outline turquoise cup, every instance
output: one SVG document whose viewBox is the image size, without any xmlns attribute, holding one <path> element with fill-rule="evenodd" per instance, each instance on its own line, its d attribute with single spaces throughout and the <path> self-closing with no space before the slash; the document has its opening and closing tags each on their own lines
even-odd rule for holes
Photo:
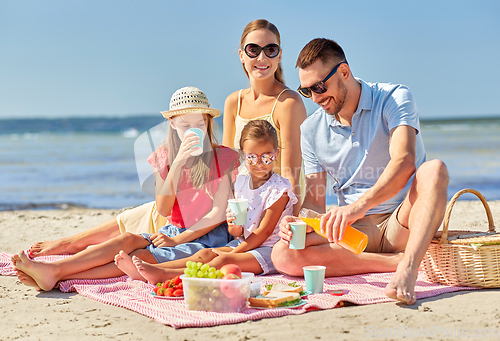
<svg viewBox="0 0 500 341">
<path fill-rule="evenodd" d="M 289 243 L 289 249 L 304 249 L 305 247 L 306 231 L 307 225 L 306 223 L 301 221 L 296 221 L 298 222 L 289 222 L 290 230 L 292 231 L 292 235 L 291 239 Z"/>
<path fill-rule="evenodd" d="M 186 130 L 184 134 L 184 137 L 188 132 L 192 132 L 196 134 L 199 138 L 199 143 L 195 145 L 190 148 L 191 152 L 190 154 L 193 156 L 197 156 L 202 154 L 203 152 L 203 141 L 204 135 L 203 130 L 202 130 L 198 128 L 191 128 L 187 130 Z"/>
<path fill-rule="evenodd" d="M 305 266 L 303 268 L 304 276 L 306 284 L 306 290 L 313 294 L 318 293 L 322 293 L 324 284 L 326 266 Z"/>
<path fill-rule="evenodd" d="M 232 222 L 236 225 L 245 225 L 247 220 L 247 214 L 248 200 L 243 198 L 239 198 L 241 199 L 231 199 L 228 201 L 229 205 L 230 208 L 236 219 Z"/>
</svg>

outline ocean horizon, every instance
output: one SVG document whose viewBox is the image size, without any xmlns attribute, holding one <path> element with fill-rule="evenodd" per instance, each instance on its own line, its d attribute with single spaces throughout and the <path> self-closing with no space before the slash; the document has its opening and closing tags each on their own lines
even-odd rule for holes
<svg viewBox="0 0 500 341">
<path fill-rule="evenodd" d="M 39 209 L 64 209 L 71 206 L 117 209 L 136 206 L 154 199 L 153 195 L 143 192 L 135 163 L 134 143 L 141 134 L 165 121 L 161 116 L 144 116 L 16 119 L 0 119 L 0 210 Z M 442 159 L 446 164 L 450 174 L 448 197 L 464 188 L 473 188 L 482 193 L 487 200 L 500 200 L 500 158 L 496 155 L 500 149 L 500 117 L 485 117 L 487 118 L 421 120 L 421 131 L 428 159 Z M 327 197 L 327 204 L 334 204 L 338 201 L 331 190 Z M 216 119 L 218 126 L 217 134 L 221 142 L 222 117 Z M 461 196 L 460 200 L 475 200 L 474 195 Z"/>
</svg>

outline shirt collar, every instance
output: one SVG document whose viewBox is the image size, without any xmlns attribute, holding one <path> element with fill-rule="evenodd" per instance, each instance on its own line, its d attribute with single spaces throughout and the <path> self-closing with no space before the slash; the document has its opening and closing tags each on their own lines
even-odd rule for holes
<svg viewBox="0 0 500 341">
<path fill-rule="evenodd" d="M 373 101 L 371 88 L 368 83 L 359 78 L 355 78 L 356 80 L 360 82 L 362 88 L 361 89 L 361 93 L 358 105 L 358 107 L 355 113 L 356 114 L 361 112 L 361 110 L 371 110 L 372 108 L 372 99 Z"/>
</svg>

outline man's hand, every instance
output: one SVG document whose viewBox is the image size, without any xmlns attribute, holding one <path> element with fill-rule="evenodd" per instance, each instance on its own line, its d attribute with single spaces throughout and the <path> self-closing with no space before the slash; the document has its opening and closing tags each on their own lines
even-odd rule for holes
<svg viewBox="0 0 500 341">
<path fill-rule="evenodd" d="M 281 237 L 281 241 L 288 245 L 291 239 L 292 234 L 293 234 L 291 230 L 290 229 L 289 223 L 291 222 L 298 221 L 302 221 L 300 218 L 291 216 L 287 216 L 283 217 L 279 225 L 279 236 Z M 308 233 L 313 231 L 311 227 L 307 225 L 307 229 L 306 232 Z"/>
<path fill-rule="evenodd" d="M 359 219 L 364 217 L 365 212 L 355 203 L 349 205 L 340 207 L 335 207 L 330 210 L 322 216 L 320 226 L 321 232 L 325 234 L 328 238 L 329 242 L 335 242 L 337 245 L 339 240 L 343 239 L 346 225 L 350 225 Z"/>
<path fill-rule="evenodd" d="M 151 239 L 152 243 L 155 247 L 172 247 L 177 245 L 173 238 L 169 237 L 162 233 L 154 233 L 156 234 L 152 234 L 148 237 Z"/>
</svg>

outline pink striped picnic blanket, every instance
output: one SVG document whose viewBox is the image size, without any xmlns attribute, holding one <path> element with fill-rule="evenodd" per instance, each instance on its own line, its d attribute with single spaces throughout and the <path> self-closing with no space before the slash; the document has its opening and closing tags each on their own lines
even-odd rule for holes
<svg viewBox="0 0 500 341">
<path fill-rule="evenodd" d="M 151 295 L 153 286 L 144 282 L 133 280 L 126 276 L 116 278 L 96 280 L 69 280 L 61 282 L 59 288 L 62 292 L 70 292 L 75 291 L 82 295 L 104 303 L 126 308 L 151 318 L 160 323 L 169 325 L 175 328 L 192 327 L 205 327 L 226 324 L 240 323 L 249 320 L 278 317 L 289 315 L 299 315 L 311 310 L 326 309 L 333 309 L 341 300 L 361 305 L 395 301 L 385 296 L 384 289 L 394 273 L 372 273 L 352 276 L 326 278 L 324 285 L 325 293 L 310 295 L 304 298 L 308 302 L 304 305 L 296 308 L 262 309 L 249 308 L 239 313 L 221 313 L 187 310 L 183 300 L 175 300 L 161 299 Z M 472 290 L 478 288 L 445 286 L 429 282 L 424 273 L 420 271 L 415 289 L 418 299 L 435 296 L 440 294 L 464 290 Z M 295 282 L 305 287 L 305 280 L 301 277 L 292 277 L 284 275 L 268 275 L 263 277 L 263 285 L 277 282 L 288 283 Z M 0 252 L 0 275 L 14 275 L 13 267 L 10 254 Z M 60 259 L 66 256 L 48 256 L 36 258 L 40 260 L 50 262 Z M 344 290 L 344 296 L 333 296 L 329 294 L 329 290 Z"/>
</svg>

